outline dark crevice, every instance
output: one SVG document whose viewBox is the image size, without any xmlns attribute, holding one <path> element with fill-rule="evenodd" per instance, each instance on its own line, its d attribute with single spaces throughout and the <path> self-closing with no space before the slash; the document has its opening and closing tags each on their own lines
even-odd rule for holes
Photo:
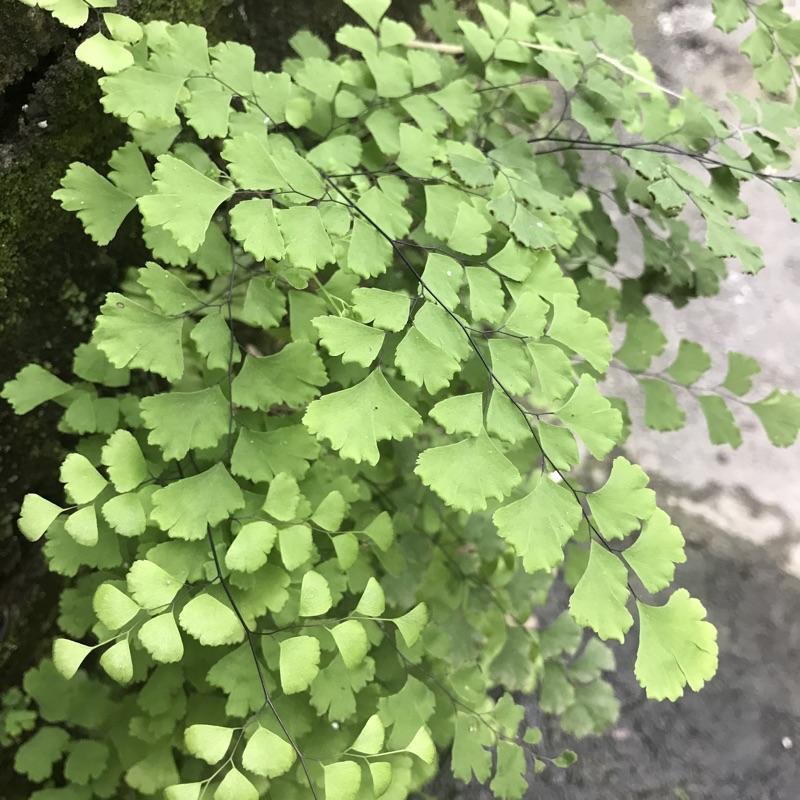
<svg viewBox="0 0 800 800">
<path fill-rule="evenodd" d="M 34 67 L 26 72 L 19 80 L 7 86 L 0 96 L 0 144 L 6 144 L 18 133 L 18 121 L 35 89 L 37 83 L 45 76 L 48 71 L 58 60 L 62 51 L 62 47 L 54 47 L 43 55 Z"/>
</svg>

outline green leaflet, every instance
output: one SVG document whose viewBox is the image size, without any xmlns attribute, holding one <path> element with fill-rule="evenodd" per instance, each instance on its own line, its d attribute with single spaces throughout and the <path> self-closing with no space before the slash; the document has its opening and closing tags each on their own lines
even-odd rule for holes
<svg viewBox="0 0 800 800">
<path fill-rule="evenodd" d="M 262 507 L 269 515 L 280 521 L 290 521 L 295 518 L 301 495 L 297 482 L 292 476 L 285 473 L 278 473 L 270 483 L 265 501 Z"/>
<path fill-rule="evenodd" d="M 493 743 L 491 731 L 472 715 L 461 712 L 457 712 L 452 758 L 452 770 L 455 777 L 466 782 L 470 780 L 473 774 L 478 781 L 485 782 L 491 774 L 491 754 L 487 747 Z"/>
<path fill-rule="evenodd" d="M 559 470 L 569 470 L 578 464 L 580 460 L 577 443 L 575 439 L 568 429 L 549 425 L 541 422 L 538 427 L 539 439 L 543 452 L 547 454 L 547 461 Z"/>
<path fill-rule="evenodd" d="M 100 79 L 99 83 L 103 92 L 101 102 L 105 111 L 126 121 L 138 115 L 164 123 L 174 124 L 177 120 L 175 108 L 183 81 L 182 76 L 152 71 L 139 66 L 132 66 L 117 74 Z"/>
<path fill-rule="evenodd" d="M 130 50 L 120 43 L 106 37 L 99 32 L 84 40 L 76 50 L 75 54 L 78 59 L 91 66 L 102 70 L 108 74 L 113 74 L 133 65 L 134 59 Z"/>
<path fill-rule="evenodd" d="M 112 365 L 118 368 L 130 367 L 151 371 L 171 381 L 179 379 L 184 372 L 184 356 L 182 344 L 183 321 L 181 317 L 165 316 L 154 312 L 120 294 L 109 293 L 96 324 L 93 342 L 105 354 Z"/>
<path fill-rule="evenodd" d="M 230 358 L 230 349 L 231 332 L 228 324 L 221 315 L 213 313 L 205 317 L 191 329 L 190 336 L 200 354 L 205 357 L 208 369 L 226 369 Z M 241 353 L 235 349 L 233 355 L 233 363 L 239 363 L 241 359 Z"/>
<path fill-rule="evenodd" d="M 98 541 L 98 528 L 96 512 L 93 505 L 87 505 L 70 514 L 64 523 L 64 529 L 78 544 L 89 547 L 96 545 Z"/>
<path fill-rule="evenodd" d="M 595 369 L 602 372 L 608 367 L 612 352 L 612 347 L 608 335 L 608 328 L 598 319 L 593 317 L 567 298 L 559 295 L 553 298 L 553 318 L 547 332 L 549 337 L 565 345 L 587 360 Z"/>
<path fill-rule="evenodd" d="M 170 785 L 164 788 L 164 795 L 167 800 L 199 800 L 201 792 L 205 784 L 201 782 L 194 782 L 190 783 L 186 783 Z"/>
<path fill-rule="evenodd" d="M 613 639 L 623 642 L 625 635 L 633 624 L 633 618 L 626 607 L 629 597 L 629 590 L 627 584 L 627 571 L 623 562 L 594 539 L 591 544 L 589 560 L 585 570 L 577 584 L 570 599 L 569 606 L 570 613 L 579 624 L 590 627 L 604 640 Z"/>
<path fill-rule="evenodd" d="M 57 638 L 53 644 L 53 662 L 58 672 L 65 678 L 69 679 L 74 676 L 87 656 L 93 649 L 92 647 L 65 639 Z"/>
<path fill-rule="evenodd" d="M 141 416 L 149 431 L 148 442 L 161 448 L 165 459 L 181 459 L 191 450 L 213 447 L 228 430 L 229 414 L 229 403 L 218 385 L 195 392 L 173 392 L 143 398 L 140 404 Z"/>
<path fill-rule="evenodd" d="M 375 54 L 365 54 L 365 61 L 373 77 L 378 96 L 386 98 L 399 98 L 408 94 L 411 89 L 410 70 L 407 60 L 383 51 Z"/>
<path fill-rule="evenodd" d="M 247 742 L 242 754 L 242 765 L 251 772 L 269 778 L 275 778 L 286 773 L 293 765 L 296 759 L 295 749 L 286 741 L 268 729 L 259 727 Z"/>
<path fill-rule="evenodd" d="M 312 323 L 319 333 L 319 340 L 331 355 L 340 356 L 344 363 L 355 363 L 367 368 L 375 360 L 382 346 L 385 334 L 381 331 L 372 327 L 344 317 L 324 316 L 313 319 Z"/>
<path fill-rule="evenodd" d="M 563 402 L 567 395 L 573 388 L 574 382 L 573 369 L 565 353 L 558 347 L 554 345 L 535 342 L 529 342 L 527 346 L 532 362 L 534 391 L 540 402 L 545 408 L 552 408 Z"/>
<path fill-rule="evenodd" d="M 426 603 L 420 603 L 404 615 L 391 620 L 395 624 L 407 647 L 413 647 L 418 640 L 429 621 L 429 616 Z"/>
<path fill-rule="evenodd" d="M 343 622 L 331 629 L 331 634 L 336 644 L 345 665 L 349 670 L 357 667 L 365 658 L 370 646 L 366 631 L 361 622 L 351 619 Z M 354 743 L 353 748 L 357 747 Z"/>
<path fill-rule="evenodd" d="M 464 439 L 456 443 L 428 449 L 419 455 L 415 472 L 425 484 L 433 490 L 450 506 L 470 512 L 487 509 L 487 499 L 502 500 L 520 481 L 519 472 L 483 429 L 478 436 Z"/>
<path fill-rule="evenodd" d="M 431 410 L 430 416 L 450 434 L 460 433 L 475 436 L 479 435 L 483 426 L 483 405 L 482 394 L 477 392 L 465 395 L 458 395 L 446 398 L 436 403 Z"/>
<path fill-rule="evenodd" d="M 433 236 L 446 242 L 455 224 L 457 211 L 461 203 L 467 199 L 466 195 L 455 188 L 445 184 L 441 185 L 434 184 L 425 186 L 426 213 L 425 218 L 425 230 Z M 459 273 L 458 262 L 449 257 L 445 257 L 437 253 L 431 253 L 428 260 L 443 261 L 457 274 Z M 459 284 L 461 279 L 459 274 Z"/>
<path fill-rule="evenodd" d="M 105 583 L 100 585 L 94 595 L 93 602 L 93 607 L 98 619 L 110 630 L 119 630 L 132 620 L 140 611 L 140 607 L 123 592 L 111 583 Z"/>
<path fill-rule="evenodd" d="M 255 787 L 235 766 L 231 766 L 218 786 L 215 793 L 216 800 L 258 800 L 259 794 Z"/>
<path fill-rule="evenodd" d="M 363 277 L 378 276 L 385 272 L 392 257 L 392 246 L 374 227 L 360 217 L 356 217 L 353 221 L 352 233 L 347 253 L 346 265 L 348 270 Z"/>
<path fill-rule="evenodd" d="M 388 331 L 399 331 L 404 328 L 408 319 L 410 298 L 402 294 L 374 288 L 362 288 L 355 289 L 352 296 L 355 310 L 364 322 L 371 323 L 378 327 Z"/>
<path fill-rule="evenodd" d="M 133 679 L 133 667 L 132 656 L 129 642 L 126 638 L 118 641 L 103 652 L 99 659 L 99 663 L 101 667 L 111 679 L 120 684 L 127 684 Z"/>
<path fill-rule="evenodd" d="M 279 532 L 279 548 L 284 565 L 289 571 L 297 568 L 309 559 L 312 549 L 312 531 L 307 525 L 290 525 L 289 527 L 281 528 Z"/>
<path fill-rule="evenodd" d="M 762 400 L 749 405 L 759 419 L 771 443 L 780 447 L 787 447 L 794 443 L 800 429 L 800 396 L 791 392 L 784 392 L 776 390 Z"/>
<path fill-rule="evenodd" d="M 475 321 L 483 319 L 492 324 L 497 324 L 502 319 L 505 309 L 505 297 L 499 277 L 488 269 L 480 267 L 465 270 L 470 294 L 470 311 Z M 513 326 L 509 330 L 516 330 Z"/>
<path fill-rule="evenodd" d="M 197 80 L 189 83 L 192 88 L 191 97 L 182 105 L 188 122 L 200 138 L 207 138 L 224 137 L 228 133 L 231 108 L 232 93 L 220 85 L 211 84 L 207 81 Z"/>
<path fill-rule="evenodd" d="M 611 450 L 619 438 L 622 430 L 622 418 L 620 414 L 596 388 L 596 381 L 587 374 L 582 374 L 577 386 L 564 405 L 555 413 L 571 432 L 582 439 L 592 455 L 596 458 L 604 458 Z"/>
<path fill-rule="evenodd" d="M 497 798 L 520 798 L 527 787 L 527 782 L 525 778 L 526 770 L 524 751 L 519 745 L 508 741 L 501 741 L 497 748 L 497 762 L 495 774 L 489 786 Z"/>
<path fill-rule="evenodd" d="M 227 644 L 235 644 L 244 638 L 244 631 L 238 618 L 229 605 L 210 594 L 203 593 L 192 598 L 183 608 L 178 616 L 179 623 L 184 630 L 203 645 L 216 646 Z"/>
<path fill-rule="evenodd" d="M 423 131 L 416 127 L 402 122 L 399 128 L 399 137 L 400 149 L 397 159 L 398 166 L 410 175 L 420 178 L 431 177 L 433 172 L 433 163 L 438 151 L 436 138 L 428 132 Z"/>
<path fill-rule="evenodd" d="M 83 224 L 86 231 L 98 245 L 108 244 L 114 237 L 123 221 L 136 204 L 136 199 L 86 165 L 75 161 L 69 168 L 62 181 L 62 188 L 53 193 L 53 198 L 59 201 L 65 210 L 74 211 Z"/>
<path fill-rule="evenodd" d="M 376 617 L 382 615 L 385 609 L 385 597 L 381 586 L 372 576 L 369 580 L 356 608 L 357 613 L 370 617 Z"/>
<path fill-rule="evenodd" d="M 225 555 L 225 564 L 231 570 L 249 573 L 257 571 L 267 562 L 267 558 L 275 542 L 277 531 L 273 525 L 265 521 L 257 521 L 248 523 L 242 526 Z"/>
<path fill-rule="evenodd" d="M 688 386 L 696 382 L 711 366 L 710 356 L 696 343 L 686 340 L 682 340 L 675 360 L 667 370 L 672 377 L 681 384 Z"/>
<path fill-rule="evenodd" d="M 476 256 L 485 253 L 487 246 L 487 239 L 485 235 L 491 228 L 491 224 L 485 216 L 470 204 L 461 202 L 458 206 L 454 223 L 447 240 L 448 245 L 455 250 L 469 255 Z"/>
<path fill-rule="evenodd" d="M 45 780 L 51 776 L 55 764 L 62 758 L 70 739 L 69 734 L 61 728 L 50 726 L 41 728 L 29 739 L 18 748 L 14 761 L 14 769 L 20 774 L 27 776 L 31 781 L 40 782 Z"/>
<path fill-rule="evenodd" d="M 344 0 L 348 5 L 374 29 L 377 29 L 379 21 L 388 8 L 390 4 L 389 0 Z"/>
<path fill-rule="evenodd" d="M 362 773 L 359 764 L 353 761 L 346 760 L 324 765 L 324 774 L 325 796 L 342 800 L 355 800 L 361 784 Z"/>
<path fill-rule="evenodd" d="M 320 439 L 324 438 L 330 440 L 333 447 L 345 458 L 376 464 L 379 458 L 378 442 L 387 439 L 402 439 L 412 435 L 421 422 L 419 415 L 392 389 L 380 369 L 376 369 L 365 379 L 354 387 L 327 395 L 310 403 L 303 419 L 305 426 Z"/>
<path fill-rule="evenodd" d="M 60 472 L 60 479 L 64 486 L 67 496 L 79 504 L 88 503 L 95 499 L 106 486 L 107 482 L 86 458 L 79 454 L 74 453 L 68 455 L 62 464 Z"/>
<path fill-rule="evenodd" d="M 173 663 L 182 661 L 184 653 L 183 643 L 173 612 L 169 611 L 152 618 L 144 623 L 138 631 L 139 640 L 145 649 L 155 661 L 165 663 Z"/>
<path fill-rule="evenodd" d="M 146 289 L 147 293 L 160 310 L 170 315 L 177 315 L 197 309 L 201 304 L 197 295 L 193 292 L 175 275 L 162 268 L 153 262 L 149 262 L 145 268 L 139 270 L 137 281 Z"/>
<path fill-rule="evenodd" d="M 212 765 L 220 761 L 226 753 L 232 740 L 234 729 L 213 725 L 197 724 L 187 728 L 184 734 L 185 743 L 190 753 Z"/>
<path fill-rule="evenodd" d="M 69 391 L 71 387 L 48 371 L 36 364 L 30 364 L 20 370 L 14 379 L 7 382 L 4 386 L 0 395 L 11 404 L 16 414 L 26 414 L 41 404 L 59 397 Z"/>
<path fill-rule="evenodd" d="M 135 601 L 141 606 L 149 610 L 154 610 L 167 605 L 172 601 L 183 585 L 183 581 L 176 578 L 158 565 L 148 560 L 138 560 L 133 563 L 127 574 L 127 582 L 128 588 Z"/>
<path fill-rule="evenodd" d="M 130 432 L 120 429 L 110 436 L 101 452 L 102 462 L 106 467 L 114 487 L 120 492 L 127 492 L 139 486 L 149 478 L 150 474 L 144 456 L 138 443 Z"/>
<path fill-rule="evenodd" d="M 308 687 L 319 672 L 320 647 L 318 640 L 310 636 L 298 636 L 281 641 L 280 646 L 280 673 L 281 685 L 285 694 L 291 694 L 303 691 Z"/>
<path fill-rule="evenodd" d="M 760 368 L 756 360 L 741 354 L 732 352 L 728 354 L 728 369 L 724 381 L 722 385 L 727 389 L 737 395 L 741 396 L 748 393 L 752 386 L 752 379 L 754 375 L 758 374 Z"/>
<path fill-rule="evenodd" d="M 161 227 L 171 233 L 178 245 L 185 247 L 191 252 L 196 251 L 203 242 L 212 216 L 220 204 L 232 196 L 233 191 L 206 177 L 188 164 L 171 156 L 160 156 L 154 172 L 154 193 L 140 198 L 138 202 L 145 223 L 150 226 Z"/>
<path fill-rule="evenodd" d="M 311 516 L 311 521 L 315 523 L 326 531 L 335 531 L 340 528 L 347 509 L 347 504 L 342 494 L 337 490 L 328 493 L 319 504 Z"/>
<path fill-rule="evenodd" d="M 303 577 L 300 596 L 299 616 L 304 617 L 320 616 L 324 614 L 331 608 L 332 598 L 329 585 L 325 578 L 315 571 L 308 571 Z"/>
<path fill-rule="evenodd" d="M 271 200 L 251 199 L 238 204 L 231 210 L 231 231 L 244 248 L 258 260 L 262 261 L 268 259 L 280 259 L 284 253 L 284 241 L 278 226 Z"/>
<path fill-rule="evenodd" d="M 319 393 L 319 387 L 325 385 L 327 378 L 325 368 L 314 347 L 309 342 L 291 342 L 275 355 L 262 357 L 246 356 L 244 365 L 233 381 L 233 399 L 235 403 L 252 409 L 265 408 L 281 403 L 296 407 L 305 405 Z"/>
<path fill-rule="evenodd" d="M 531 388 L 530 377 L 532 370 L 528 352 L 520 341 L 508 339 L 500 339 L 489 341 L 489 351 L 493 373 L 501 386 L 511 393 L 517 395 L 524 395 Z"/>
<path fill-rule="evenodd" d="M 334 260 L 333 246 L 324 225 L 323 220 L 317 207 L 307 207 L 303 206 L 278 211 L 278 224 L 286 246 L 286 254 L 291 264 L 297 268 L 317 271 Z"/>
<path fill-rule="evenodd" d="M 700 395 L 697 399 L 706 420 L 710 441 L 715 445 L 728 444 L 734 448 L 740 447 L 742 440 L 741 432 L 730 409 L 722 397 L 715 395 Z"/>
<path fill-rule="evenodd" d="M 667 514 L 660 509 L 655 509 L 652 515 L 644 524 L 641 532 L 633 544 L 624 551 L 625 559 L 633 569 L 649 592 L 654 593 L 670 585 L 674 579 L 675 565 L 686 561 L 683 536 L 678 528 L 672 524 Z"/>
<path fill-rule="evenodd" d="M 314 439 L 302 425 L 290 425 L 267 431 L 253 431 L 245 428 L 241 429 L 231 456 L 231 473 L 258 482 L 271 480 L 277 473 L 286 472 L 298 479 L 304 477 L 312 461 L 318 456 L 320 448 Z"/>
<path fill-rule="evenodd" d="M 609 478 L 604 486 L 588 495 L 587 501 L 597 527 L 606 539 L 621 539 L 636 528 L 641 520 L 648 519 L 655 510 L 655 493 L 647 487 L 649 479 L 639 466 L 631 464 L 625 457 L 619 457 L 614 460 Z"/>
<path fill-rule="evenodd" d="M 493 520 L 498 529 L 498 533 L 511 544 L 522 559 L 525 571 L 549 570 L 562 561 L 564 545 L 576 531 L 582 518 L 581 508 L 576 498 L 565 488 L 541 473 L 536 480 L 532 490 L 521 499 L 503 507 L 494 513 Z"/>
<path fill-rule="evenodd" d="M 245 505 L 241 490 L 222 464 L 218 464 L 201 473 L 177 481 L 156 491 L 152 496 L 153 508 L 150 518 L 163 530 L 168 532 L 171 537 L 189 540 L 196 540 L 205 537 L 208 525 L 214 526 Z"/>
<path fill-rule="evenodd" d="M 706 613 L 702 604 L 683 589 L 677 589 L 664 606 L 655 607 L 637 601 L 640 619 L 640 640 L 635 669 L 637 677 L 644 687 L 648 697 L 655 700 L 669 699 L 674 700 L 681 696 L 686 685 L 696 692 L 716 673 L 718 654 L 715 628 L 705 620 Z"/>
<path fill-rule="evenodd" d="M 628 320 L 625 338 L 622 345 L 615 355 L 619 359 L 633 371 L 644 371 L 648 369 L 654 357 L 661 354 L 666 344 L 667 340 L 657 323 L 647 316 L 635 316 Z"/>
<path fill-rule="evenodd" d="M 71 742 L 68 751 L 64 766 L 65 777 L 76 784 L 84 785 L 95 779 L 99 778 L 107 765 L 109 754 L 109 748 L 105 743 L 86 739 Z"/>
<path fill-rule="evenodd" d="M 212 68 L 213 75 L 227 85 L 234 91 L 244 96 L 249 96 L 253 90 L 255 53 L 249 46 L 231 42 L 223 42 L 211 49 L 210 53 L 213 57 Z M 204 62 L 207 59 L 203 51 L 202 56 Z"/>
<path fill-rule="evenodd" d="M 536 339 L 540 337 L 545 329 L 548 307 L 542 298 L 532 291 L 524 291 L 515 298 L 514 307 L 505 322 L 504 328 L 528 339 Z M 467 275 L 471 276 L 473 271 L 471 270 Z"/>
<path fill-rule="evenodd" d="M 679 404 L 675 393 L 667 382 L 657 379 L 640 379 L 639 383 L 645 393 L 645 421 L 649 428 L 660 431 L 670 431 L 682 428 L 686 422 L 686 415 Z"/>
<path fill-rule="evenodd" d="M 365 725 L 350 748 L 353 751 L 370 755 L 375 755 L 381 752 L 385 739 L 385 728 L 378 715 L 374 714 L 367 721 Z"/>
<path fill-rule="evenodd" d="M 460 303 L 459 291 L 464 282 L 464 271 L 455 259 L 436 253 L 429 253 L 422 276 L 423 287 L 435 302 L 439 303 L 450 309 L 455 309 Z"/>
<path fill-rule="evenodd" d="M 102 505 L 101 510 L 103 518 L 120 536 L 133 537 L 141 535 L 146 530 L 146 515 L 143 500 L 149 496 L 134 492 L 115 496 Z"/>
<path fill-rule="evenodd" d="M 416 323 L 404 337 L 395 351 L 395 363 L 400 369 L 406 379 L 433 394 L 448 386 L 459 369 L 459 358 L 440 346 L 422 333 Z"/>
<path fill-rule="evenodd" d="M 24 497 L 18 522 L 19 529 L 28 540 L 33 541 L 39 540 L 53 522 L 64 510 L 55 504 L 35 494 L 29 494 Z"/>
<path fill-rule="evenodd" d="M 329 138 L 310 150 L 308 154 L 309 161 L 320 169 L 330 172 L 341 171 L 354 168 L 360 163 L 362 150 L 361 143 L 357 137 L 350 135 L 342 135 Z"/>
<path fill-rule="evenodd" d="M 246 131 L 239 135 L 235 135 L 226 140 L 221 156 L 229 163 L 230 174 L 241 188 L 252 190 L 270 190 L 284 187 L 284 180 L 277 169 L 272 158 L 269 140 L 262 135 Z"/>
</svg>

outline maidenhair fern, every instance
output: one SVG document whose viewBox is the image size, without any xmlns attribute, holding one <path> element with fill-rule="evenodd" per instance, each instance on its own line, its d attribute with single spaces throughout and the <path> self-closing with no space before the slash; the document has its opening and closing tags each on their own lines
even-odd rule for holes
<svg viewBox="0 0 800 800">
<path fill-rule="evenodd" d="M 54 196 L 102 246 L 123 226 L 138 226 L 152 257 L 105 299 L 90 341 L 77 349 L 70 383 L 33 364 L 5 386 L 3 395 L 21 415 L 50 400 L 64 408 L 60 429 L 76 442 L 61 469 L 64 498 L 25 497 L 18 527 L 29 540 L 41 539 L 51 570 L 70 579 L 63 591 L 54 653 L 25 675 L 24 691 L 4 700 L 4 740 L 20 739 L 15 768 L 38 784 L 35 800 L 152 796 L 164 790 L 169 800 L 295 798 L 402 800 L 434 774 L 438 751 L 451 747 L 454 776 L 488 783 L 496 798 L 520 798 L 536 771 L 572 763 L 573 753 L 551 754 L 510 693 L 535 691 L 540 707 L 576 736 L 600 732 L 617 718 L 618 704 L 604 674 L 615 668 L 609 645 L 639 631 L 635 673 L 648 698 L 673 700 L 711 680 L 717 668 L 717 635 L 700 601 L 674 585 L 675 567 L 686 560 L 683 535 L 657 503 L 642 469 L 616 452 L 627 431 L 623 404 L 604 397 L 600 384 L 608 369 L 627 369 L 641 380 L 648 426 L 678 429 L 686 417 L 675 390 L 697 398 L 714 444 L 740 444 L 737 406 L 749 406 L 776 445 L 792 444 L 800 422 L 800 398 L 780 390 L 747 400 L 759 365 L 750 357 L 732 352 L 721 385 L 698 384 L 712 364 L 702 343 L 684 341 L 667 369 L 650 371 L 667 342 L 644 302 L 655 291 L 678 302 L 717 290 L 732 256 L 750 273 L 762 268 L 761 252 L 733 227 L 747 212 L 738 189 L 748 179 L 772 184 L 796 215 L 798 182 L 786 174 L 798 112 L 783 99 L 734 100 L 740 117 L 727 121 L 692 95 L 665 91 L 632 44 L 628 23 L 599 2 L 487 1 L 468 13 L 446 0 L 423 7 L 424 32 L 386 16 L 390 0 L 346 0 L 359 19 L 338 30 L 335 51 L 307 30 L 296 34 L 281 73 L 257 71 L 254 50 L 229 41 L 209 46 L 202 27 L 138 22 L 110 11 L 111 0 L 34 1 L 73 28 L 93 20 L 75 56 L 101 71 L 102 106 L 130 129 L 130 139 L 111 155 L 107 174 L 72 163 Z M 744 45 L 767 92 L 790 92 L 800 37 L 777 1 L 715 0 L 717 20 L 728 31 L 755 16 L 757 28 Z M 641 277 L 616 280 L 618 238 L 612 218 L 632 218 L 645 246 Z M 555 580 L 572 588 L 567 608 L 556 619 L 536 618 Z M 606 481 L 587 487 L 575 471 L 584 456 L 610 463 Z M 684 208 L 705 219 L 705 239 L 691 236 Z M 626 325 L 625 341 L 614 354 L 608 326 Z"/>
</svg>

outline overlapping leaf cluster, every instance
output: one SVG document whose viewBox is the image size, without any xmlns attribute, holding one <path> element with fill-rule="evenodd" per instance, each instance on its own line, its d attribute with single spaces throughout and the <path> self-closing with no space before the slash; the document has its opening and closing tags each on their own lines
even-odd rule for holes
<svg viewBox="0 0 800 800">
<path fill-rule="evenodd" d="M 605 460 L 624 439 L 623 413 L 597 387 L 614 360 L 608 324 L 628 322 L 618 363 L 643 374 L 665 343 L 641 298 L 655 289 L 679 297 L 715 289 L 731 254 L 755 270 L 756 252 L 731 226 L 742 213 L 738 182 L 782 160 L 789 143 L 777 101 L 763 101 L 744 154 L 725 144 L 733 129 L 693 97 L 669 98 L 633 49 L 627 24 L 601 4 L 481 3 L 473 20 L 442 0 L 423 10 L 432 36 L 422 43 L 408 25 L 386 16 L 388 0 L 347 0 L 360 19 L 338 31 L 335 51 L 307 31 L 296 34 L 282 73 L 260 72 L 251 48 L 228 42 L 209 46 L 204 29 L 102 14 L 104 27 L 81 44 L 76 55 L 101 70 L 102 105 L 129 126 L 132 139 L 112 154 L 107 175 L 73 163 L 55 196 L 102 246 L 125 224 L 139 225 L 152 258 L 106 299 L 90 342 L 77 349 L 69 384 L 38 365 L 27 366 L 2 392 L 20 414 L 53 400 L 64 408 L 60 430 L 81 438 L 60 469 L 65 498 L 25 497 L 19 525 L 29 540 L 41 539 L 52 570 L 69 578 L 52 656 L 25 675 L 41 724 L 17 751 L 16 768 L 43 787 L 35 800 L 165 795 L 172 800 L 256 797 L 401 800 L 433 774 L 438 750 L 451 746 L 455 776 L 485 781 L 498 798 L 521 798 L 532 770 L 569 764 L 572 754 L 550 758 L 510 692 L 537 691 L 541 708 L 577 736 L 601 731 L 617 717 L 617 702 L 603 674 L 615 667 L 607 640 L 621 641 L 638 624 L 636 675 L 650 698 L 673 699 L 706 683 L 717 669 L 716 633 L 699 601 L 672 586 L 676 564 L 685 561 L 683 536 L 656 503 L 645 472 L 622 456 L 614 457 L 606 483 L 590 491 L 572 474 L 583 454 Z M 580 149 L 602 149 L 615 159 L 613 201 L 640 224 L 648 268 L 641 280 L 612 285 L 601 262 L 614 265 L 616 238 L 603 194 L 582 181 Z M 701 346 L 686 342 L 667 373 L 644 376 L 649 425 L 675 428 L 680 415 L 668 382 L 691 388 L 710 364 Z M 723 388 L 699 396 L 714 442 L 739 443 L 726 400 L 747 393 L 757 365 L 733 353 Z M 797 398 L 778 391 L 751 406 L 776 444 L 789 445 L 798 433 Z M 572 588 L 568 609 L 548 625 L 535 618 L 558 575 Z M 66 23 L 81 25 L 96 2 L 38 2 Z M 690 201 L 708 222 L 707 242 L 694 241 L 675 213 Z M 11 737 L 33 728 L 31 712 L 14 699 Z M 667 143 L 651 149 L 623 143 L 656 136 Z M 707 169 L 704 178 L 683 168 L 683 156 Z"/>
</svg>

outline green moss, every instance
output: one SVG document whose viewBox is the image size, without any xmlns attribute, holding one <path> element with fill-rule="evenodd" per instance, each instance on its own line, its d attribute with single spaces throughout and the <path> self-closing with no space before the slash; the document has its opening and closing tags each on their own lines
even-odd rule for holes
<svg viewBox="0 0 800 800">
<path fill-rule="evenodd" d="M 1 0 L 0 5 L 0 29 L 2 36 L 0 43 L 0 91 L 17 81 L 29 70 L 35 66 L 40 58 L 58 44 L 63 37 L 60 27 L 50 15 L 43 14 L 35 9 L 25 8 L 21 3 L 10 0 Z"/>
</svg>

